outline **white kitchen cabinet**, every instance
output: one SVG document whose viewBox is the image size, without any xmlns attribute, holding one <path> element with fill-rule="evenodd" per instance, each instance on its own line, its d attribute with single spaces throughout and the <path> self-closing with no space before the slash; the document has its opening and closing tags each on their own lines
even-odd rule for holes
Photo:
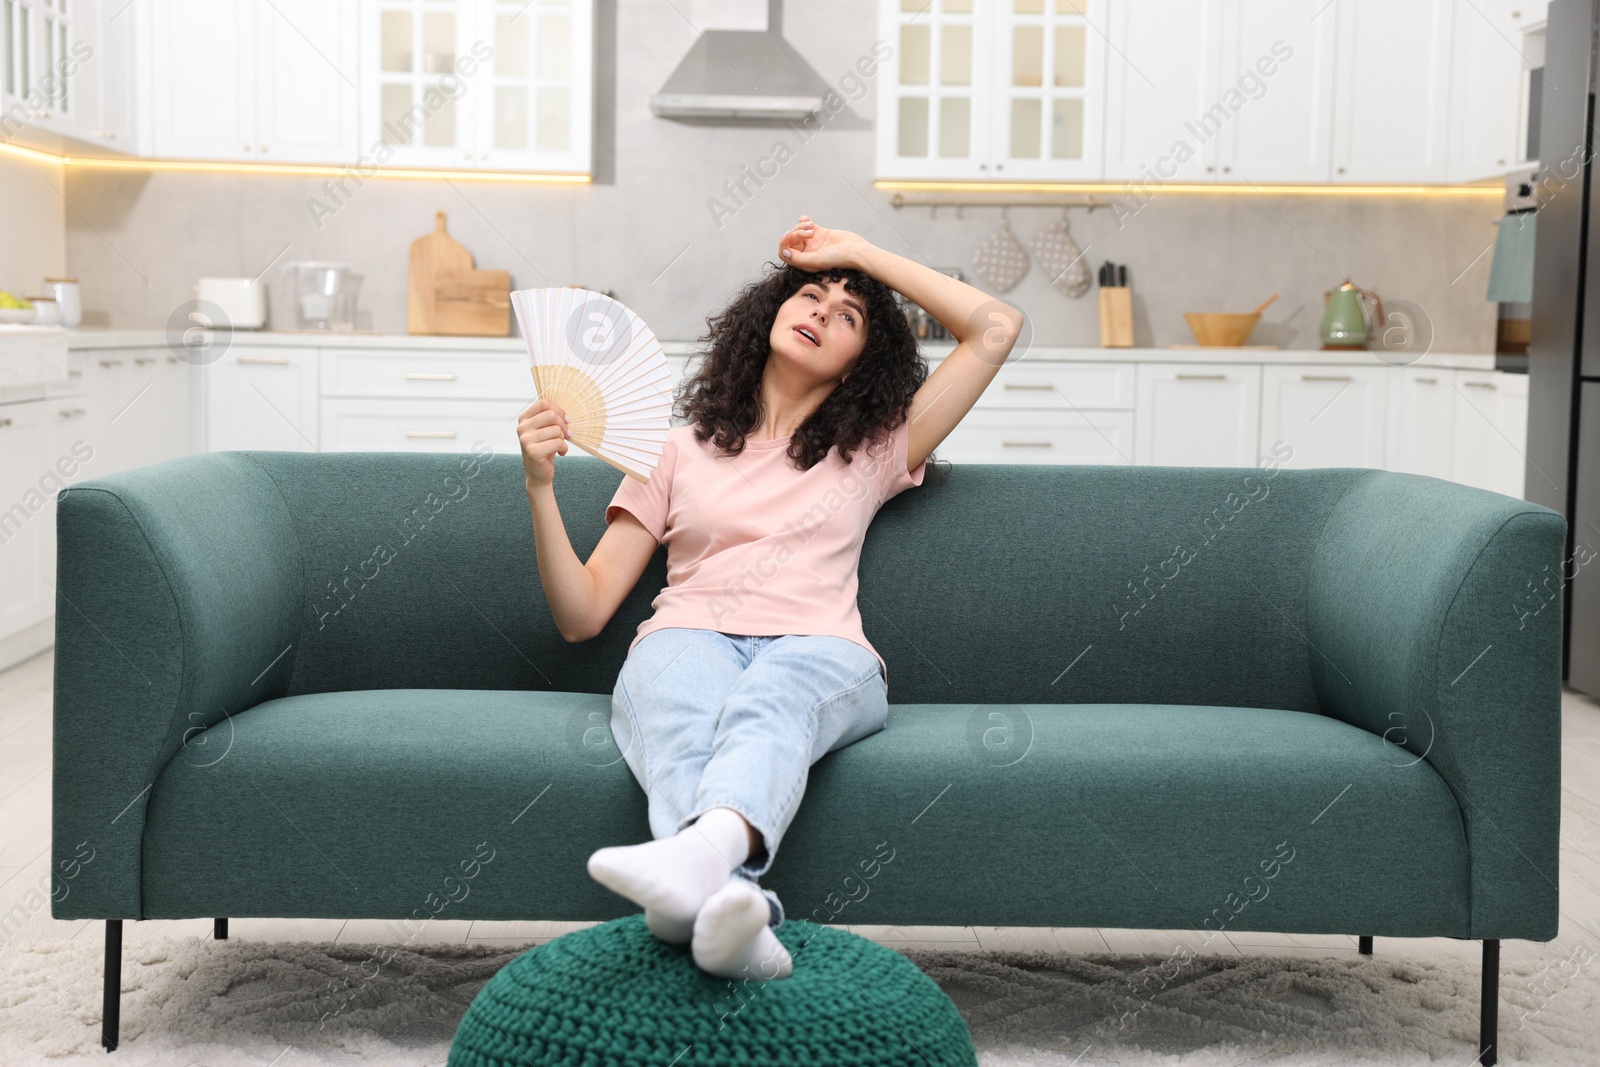
<svg viewBox="0 0 1600 1067">
<path fill-rule="evenodd" d="M 996 77 L 989 109 L 990 151 L 995 177 L 1011 179 L 1094 180 L 1102 175 L 1106 35 L 1097 28 L 1105 24 L 1107 0 L 1014 0 L 1009 4 L 979 4 L 995 19 Z"/>
<path fill-rule="evenodd" d="M 151 61 L 142 79 L 151 105 L 151 148 L 154 155 L 179 158 L 298 163 L 354 163 L 360 156 L 357 140 L 357 21 L 351 5 L 318 3 L 313 0 L 240 0 L 223 4 L 202 0 L 149 0 Z"/>
<path fill-rule="evenodd" d="M 1454 429 L 1458 395 L 1454 387 L 1455 372 L 1447 369 L 1409 366 L 1398 368 L 1390 383 L 1389 448 L 1385 465 L 1387 469 L 1450 480 L 1453 475 Z"/>
<path fill-rule="evenodd" d="M 941 0 L 936 4 L 896 0 L 879 0 L 879 31 L 895 48 L 883 64 L 878 94 L 877 177 L 886 178 L 1098 179 L 1102 174 L 1105 62 L 1105 22 L 1108 0 L 1013 0 L 1005 4 Z"/>
<path fill-rule="evenodd" d="M 33 51 L 31 44 L 33 34 L 34 0 L 14 0 L 0 5 L 0 103 L 9 111 L 15 103 L 27 97 L 33 85 Z"/>
<path fill-rule="evenodd" d="M 1142 465 L 1217 466 L 1256 466 L 1260 421 L 1262 367 L 1258 365 L 1140 363 L 1138 371 L 1138 388 L 1136 461 Z"/>
<path fill-rule="evenodd" d="M 497 0 L 485 15 L 481 34 L 494 44 L 484 75 L 490 80 L 476 114 L 476 163 L 481 167 L 559 171 L 590 171 L 591 151 L 593 21 L 591 0 L 549 0 L 531 7 L 526 0 Z"/>
<path fill-rule="evenodd" d="M 1201 127 L 1202 132 L 1220 130 L 1211 137 L 1217 145 L 1216 171 L 1207 175 L 1225 181 L 1325 183 L 1329 180 L 1338 21 L 1343 15 L 1325 6 L 1328 0 L 1222 0 L 1221 70 L 1223 75 L 1210 123 Z"/>
<path fill-rule="evenodd" d="M 1219 96 L 1223 0 L 1114 0 L 1108 13 L 1105 100 L 1104 179 L 1111 180 L 1199 181 L 1216 177 L 1219 134 L 1231 118 Z"/>
<path fill-rule="evenodd" d="M 48 399 L 0 405 L 0 642 L 53 615 L 53 567 L 55 494 L 49 477 L 52 461 L 53 428 L 50 422 L 57 402 Z"/>
<path fill-rule="evenodd" d="M 160 462 L 190 453 L 194 403 L 191 385 L 195 369 L 164 349 L 99 349 L 86 353 L 86 396 L 82 403 L 63 403 L 60 417 L 75 419 L 101 456 L 96 473 L 103 474 Z"/>
<path fill-rule="evenodd" d="M 878 112 L 876 125 L 877 173 L 878 178 L 990 177 L 988 105 L 995 77 L 994 21 L 982 11 L 974 15 L 970 4 L 950 3 L 907 4 L 894 0 L 879 0 L 879 35 L 890 45 L 891 54 L 881 62 L 877 90 Z"/>
<path fill-rule="evenodd" d="M 255 132 L 248 142 L 254 149 L 245 156 L 265 162 L 355 163 L 370 146 L 358 143 L 358 44 L 359 22 L 355 5 L 345 0 L 254 0 Z"/>
<path fill-rule="evenodd" d="M 361 0 L 360 11 L 362 144 L 382 148 L 385 163 L 461 168 L 553 170 L 585 173 L 590 170 L 593 63 L 593 0 L 542 0 L 538 3 L 476 0 L 457 5 L 430 0 Z"/>
<path fill-rule="evenodd" d="M 1053 363 L 1038 361 L 1023 361 L 1004 365 L 977 402 L 977 406 L 986 409 L 1011 408 L 1046 409 L 1093 409 L 1134 410 L 1136 395 L 1136 366 L 1128 363 Z"/>
<path fill-rule="evenodd" d="M 534 385 L 526 352 L 499 352 L 362 348 L 323 348 L 320 357 L 320 392 L 323 397 L 415 398 L 424 399 L 491 399 L 527 397 L 526 404 L 534 399 Z"/>
<path fill-rule="evenodd" d="M 323 451 L 470 451 L 477 441 L 485 441 L 501 454 L 520 454 L 520 445 L 517 434 L 517 417 L 529 401 L 520 399 L 484 400 L 385 400 L 325 398 L 321 402 L 321 446 Z M 583 453 L 574 446 L 572 452 Z"/>
<path fill-rule="evenodd" d="M 81 82 L 96 50 L 94 39 L 94 0 L 76 4 L 67 0 L 3 0 L 0 4 L 0 91 L 5 103 L 6 141 L 14 134 L 13 124 L 27 125 L 71 137 L 80 136 L 80 128 L 94 109 L 81 90 Z"/>
<path fill-rule="evenodd" d="M 1523 499 L 1526 462 L 1528 375 L 1493 372 L 1455 371 L 1453 386 L 1456 392 L 1452 480 Z"/>
<path fill-rule="evenodd" d="M 149 0 L 150 23 L 148 30 L 150 61 L 141 71 L 141 86 L 147 95 L 150 118 L 150 148 L 153 155 L 166 157 L 233 160 L 252 159 L 255 128 L 255 49 L 253 45 L 255 0 L 220 4 L 209 0 Z"/>
<path fill-rule="evenodd" d="M 148 365 L 133 365 L 133 352 L 124 350 L 107 349 L 89 352 L 86 368 L 86 414 L 83 421 L 85 430 L 102 458 L 96 473 L 104 475 L 140 465 L 144 444 L 136 431 L 141 422 L 138 409 L 153 402 L 150 392 L 152 377 Z"/>
<path fill-rule="evenodd" d="M 1446 177 L 1452 36 L 1457 5 L 1450 0 L 1333 0 L 1334 6 L 1318 17 L 1338 16 L 1337 69 L 1333 102 L 1333 183 L 1442 182 Z"/>
<path fill-rule="evenodd" d="M 1104 177 L 1108 180 L 1327 182 L 1330 170 L 1332 106 L 1337 17 L 1324 0 L 1118 0 L 1109 13 L 1105 116 L 1106 137 Z"/>
<path fill-rule="evenodd" d="M 1383 468 L 1385 464 L 1386 420 L 1391 368 L 1386 366 L 1305 365 L 1292 367 L 1266 366 L 1262 368 L 1261 430 L 1258 455 L 1268 455 L 1277 441 L 1286 442 L 1294 451 L 1284 465 L 1292 468 L 1347 467 Z"/>
<path fill-rule="evenodd" d="M 54 638 L 50 622 L 55 609 L 56 497 L 62 488 L 101 473 L 96 462 L 102 455 L 91 440 L 91 417 L 82 375 L 49 384 L 44 398 L 0 405 L 0 670 L 47 648 Z"/>
<path fill-rule="evenodd" d="M 935 449 L 936 456 L 954 463 L 1103 464 L 1128 465 L 1134 463 L 1134 414 L 1127 411 L 996 410 L 978 405 L 972 409 Z"/>
<path fill-rule="evenodd" d="M 1521 0 L 1474 0 L 1456 11 L 1453 39 L 1449 125 L 1450 135 L 1447 176 L 1451 182 L 1498 178 L 1517 165 L 1521 152 L 1518 142 L 1520 113 L 1528 67 L 1523 52 L 1522 29 L 1529 6 Z"/>
<path fill-rule="evenodd" d="M 234 450 L 318 451 L 318 386 L 316 349 L 286 346 L 280 348 L 240 345 L 232 347 L 205 369 L 206 451 Z"/>
<path fill-rule="evenodd" d="M 92 20 L 93 57 L 82 65 L 79 82 L 82 111 L 77 122 L 77 138 L 127 153 L 138 152 L 134 77 L 137 20 L 143 16 L 141 7 L 126 0 L 79 0 L 83 18 Z"/>
</svg>

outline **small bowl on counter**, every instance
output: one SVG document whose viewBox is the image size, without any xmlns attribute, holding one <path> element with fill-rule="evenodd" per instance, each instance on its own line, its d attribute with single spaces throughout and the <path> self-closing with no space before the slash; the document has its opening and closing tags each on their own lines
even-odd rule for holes
<svg viewBox="0 0 1600 1067">
<path fill-rule="evenodd" d="M 34 324 L 38 309 L 31 307 L 27 308 L 0 308 L 0 323 L 11 324 Z"/>
<path fill-rule="evenodd" d="M 1278 297 L 1275 293 L 1250 313 L 1185 313 L 1184 317 L 1199 344 L 1203 347 L 1243 347 L 1260 320 L 1262 312 Z"/>
<path fill-rule="evenodd" d="M 1206 347 L 1240 347 L 1245 344 L 1261 317 L 1259 313 L 1185 313 L 1185 318 L 1199 345 Z"/>
</svg>

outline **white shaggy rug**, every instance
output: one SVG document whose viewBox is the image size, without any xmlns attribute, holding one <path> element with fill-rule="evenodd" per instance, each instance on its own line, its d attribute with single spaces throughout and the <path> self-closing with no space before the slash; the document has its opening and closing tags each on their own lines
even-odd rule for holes
<svg viewBox="0 0 1600 1067">
<path fill-rule="evenodd" d="M 1444 967 L 1382 958 L 1197 957 L 1178 970 L 1163 957 L 912 950 L 905 953 L 950 995 L 969 1024 L 983 1067 L 1097 1067 L 1221 1067 L 1241 1064 L 1301 1067 L 1366 1064 L 1468 1067 L 1478 1031 L 1478 972 L 1475 966 Z M 124 946 L 121 1046 L 109 1060 L 99 1047 L 102 946 L 94 941 L 13 943 L 0 956 L 0 1064 L 99 1064 L 305 1067 L 314 1064 L 443 1065 L 458 1022 L 481 985 L 522 950 L 462 945 L 384 945 L 244 942 L 178 938 Z M 1500 1063 L 1563 1066 L 1600 1064 L 1600 965 L 1591 959 L 1582 968 L 1502 961 Z M 1131 1000 L 1130 989 L 1142 974 L 1159 993 Z M 1123 1029 L 1118 1018 L 1139 1009 Z"/>
</svg>

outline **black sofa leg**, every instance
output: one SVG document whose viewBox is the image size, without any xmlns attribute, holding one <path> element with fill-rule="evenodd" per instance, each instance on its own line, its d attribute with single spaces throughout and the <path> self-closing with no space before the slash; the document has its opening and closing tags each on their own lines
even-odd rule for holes
<svg viewBox="0 0 1600 1067">
<path fill-rule="evenodd" d="M 224 940 L 228 939 L 228 919 L 225 917 L 214 919 L 214 940 Z"/>
<path fill-rule="evenodd" d="M 1370 936 L 1358 936 L 1358 952 L 1364 955 L 1371 956 L 1373 951 L 1373 938 Z"/>
<path fill-rule="evenodd" d="M 103 1003 L 102 1044 L 108 1053 L 118 1048 L 120 1016 L 120 987 L 122 932 L 122 920 L 106 920 Z"/>
<path fill-rule="evenodd" d="M 1483 939 L 1480 1032 L 1479 1044 L 1480 1050 L 1478 1061 L 1484 1067 L 1493 1067 L 1497 1062 L 1498 1020 L 1499 999 L 1498 994 L 1498 975 L 1500 951 L 1499 939 Z"/>
</svg>

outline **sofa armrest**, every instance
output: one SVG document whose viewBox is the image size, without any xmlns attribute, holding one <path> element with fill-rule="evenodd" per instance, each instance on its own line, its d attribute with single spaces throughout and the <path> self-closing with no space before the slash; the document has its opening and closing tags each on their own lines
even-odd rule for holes
<svg viewBox="0 0 1600 1067">
<path fill-rule="evenodd" d="M 58 501 L 53 755 L 52 914 L 54 918 L 142 918 L 141 843 L 153 782 L 176 752 L 207 763 L 224 757 L 231 736 L 228 726 L 204 735 L 201 730 L 286 691 L 303 607 L 301 556 L 289 511 L 270 476 L 246 453 L 215 453 L 122 472 L 62 490 Z"/>
<path fill-rule="evenodd" d="M 1329 516 L 1312 559 L 1308 590 L 1308 630 L 1315 689 L 1324 712 L 1387 739 L 1377 755 L 1401 774 L 1425 764 L 1445 779 L 1459 803 L 1470 857 L 1471 938 L 1553 939 L 1558 930 L 1562 612 L 1559 590 L 1567 521 L 1551 509 L 1466 486 L 1416 475 L 1376 472 L 1353 485 Z"/>
</svg>

